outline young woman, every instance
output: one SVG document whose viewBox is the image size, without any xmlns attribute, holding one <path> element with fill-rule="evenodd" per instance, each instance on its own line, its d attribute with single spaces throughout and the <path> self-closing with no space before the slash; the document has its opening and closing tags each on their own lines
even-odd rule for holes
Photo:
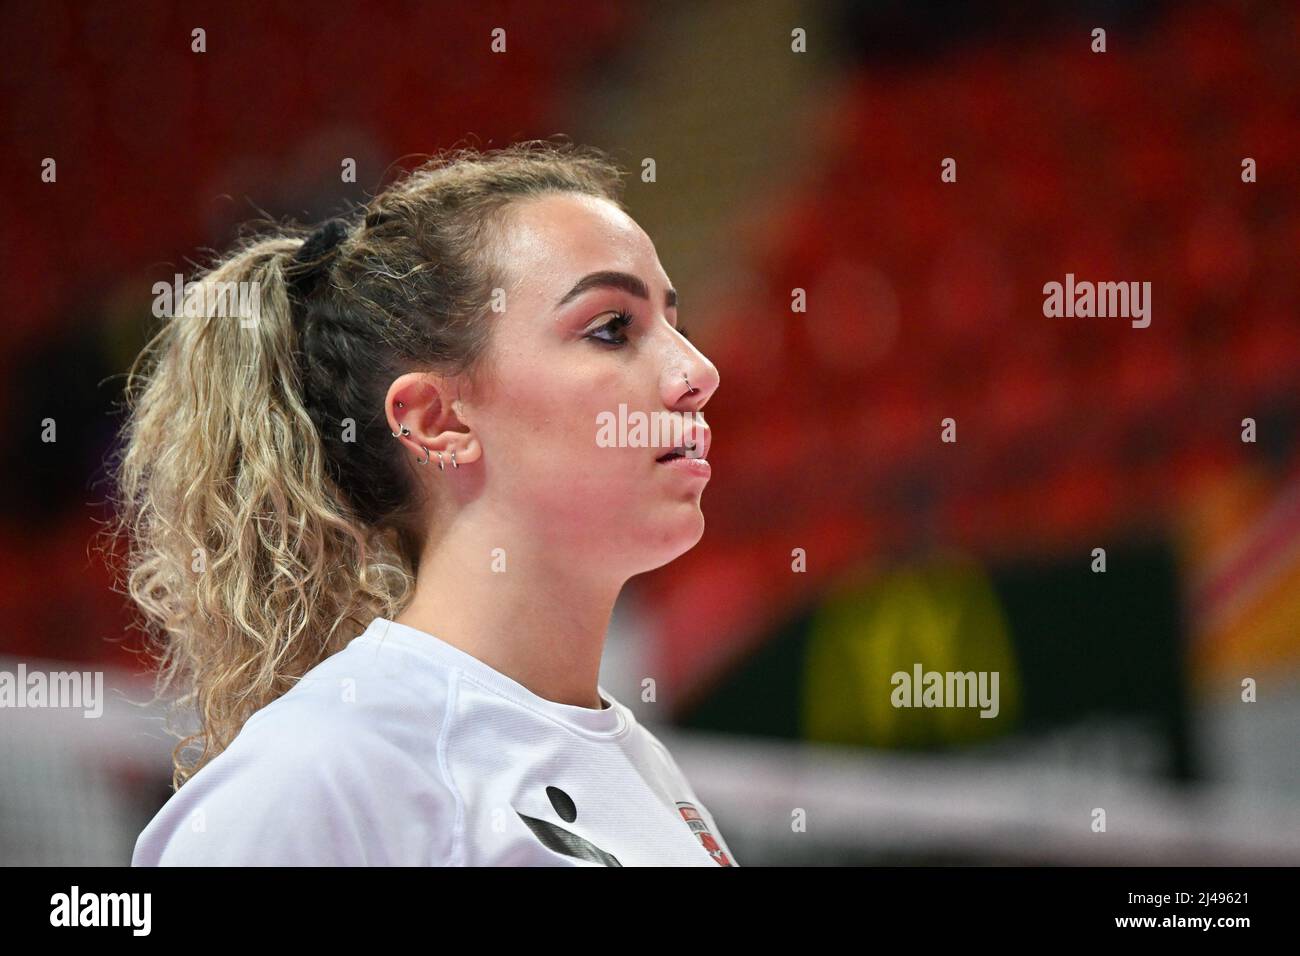
<svg viewBox="0 0 1300 956">
<path fill-rule="evenodd" d="M 699 413 L 719 385 L 718 371 L 679 329 L 675 295 L 650 239 L 623 210 L 620 173 L 598 149 L 534 141 L 495 151 L 446 152 L 388 187 L 354 216 L 332 221 L 309 235 L 283 230 L 251 239 L 205 273 L 142 353 L 128 377 L 128 420 L 115 470 L 122 530 L 131 540 L 127 585 L 156 641 L 160 694 L 178 683 L 201 724 L 173 750 L 175 793 L 136 840 L 133 865 L 737 865 L 715 823 L 663 745 L 597 682 L 605 634 L 618 593 L 629 577 L 669 562 L 700 540 L 709 433 Z M 681 418 L 682 448 L 598 441 L 598 422 L 624 411 Z M 244 314 L 232 313 L 216 290 L 238 290 Z"/>
</svg>

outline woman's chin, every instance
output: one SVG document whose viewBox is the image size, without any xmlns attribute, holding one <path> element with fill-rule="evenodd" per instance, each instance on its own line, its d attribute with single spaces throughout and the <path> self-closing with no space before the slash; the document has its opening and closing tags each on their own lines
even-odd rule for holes
<svg viewBox="0 0 1300 956">
<path fill-rule="evenodd" d="M 681 502 L 659 521 L 647 529 L 638 542 L 639 548 L 649 562 L 643 570 L 651 570 L 667 564 L 693 548 L 702 538 L 705 527 L 705 519 L 698 503 Z"/>
</svg>

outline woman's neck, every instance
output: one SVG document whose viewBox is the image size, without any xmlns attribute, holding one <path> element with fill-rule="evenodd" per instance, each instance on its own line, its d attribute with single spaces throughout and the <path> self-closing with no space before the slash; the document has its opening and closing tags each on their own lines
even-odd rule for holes
<svg viewBox="0 0 1300 956">
<path fill-rule="evenodd" d="M 546 700 L 595 709 L 603 709 L 597 686 L 605 638 L 622 580 L 594 581 L 581 579 L 575 572 L 580 563 L 564 557 L 563 548 L 537 546 L 536 540 L 510 540 L 509 529 L 493 528 L 489 534 L 465 521 L 455 523 L 422 556 L 413 599 L 394 620 L 435 636 L 486 663 Z"/>
</svg>

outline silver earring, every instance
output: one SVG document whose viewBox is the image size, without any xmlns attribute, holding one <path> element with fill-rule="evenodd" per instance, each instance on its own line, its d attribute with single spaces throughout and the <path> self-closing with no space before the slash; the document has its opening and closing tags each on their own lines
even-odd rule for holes
<svg viewBox="0 0 1300 956">
<path fill-rule="evenodd" d="M 404 403 L 400 401 L 399 400 L 396 404 L 397 409 L 398 408 L 404 408 Z"/>
<path fill-rule="evenodd" d="M 411 433 L 409 429 L 403 424 L 399 424 L 399 431 L 391 433 L 393 437 L 402 437 L 409 436 Z"/>
<path fill-rule="evenodd" d="M 453 449 L 450 453 L 452 463 L 455 468 L 460 468 L 456 460 L 455 452 Z"/>
<path fill-rule="evenodd" d="M 427 447 L 421 445 L 421 447 L 424 452 L 424 459 L 417 459 L 417 463 L 423 465 L 428 463 L 429 458 L 428 451 Z"/>
<path fill-rule="evenodd" d="M 442 453 L 439 451 L 435 452 L 438 457 L 440 471 L 445 470 L 445 467 Z"/>
</svg>

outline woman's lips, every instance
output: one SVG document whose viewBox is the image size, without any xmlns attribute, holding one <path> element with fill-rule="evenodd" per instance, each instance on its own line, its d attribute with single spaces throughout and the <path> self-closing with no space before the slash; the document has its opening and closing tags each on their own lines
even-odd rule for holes
<svg viewBox="0 0 1300 956">
<path fill-rule="evenodd" d="M 707 478 L 711 475 L 711 467 L 707 459 L 678 456 L 659 460 L 659 464 L 663 467 L 677 471 L 683 472 L 691 476 Z"/>
<path fill-rule="evenodd" d="M 711 467 L 706 457 L 711 445 L 712 436 L 710 428 L 701 420 L 688 420 L 685 424 L 680 445 L 657 456 L 656 462 L 665 468 L 689 477 L 707 480 L 711 474 Z"/>
<path fill-rule="evenodd" d="M 680 445 L 659 455 L 656 460 L 662 461 L 674 455 L 700 460 L 706 458 L 712 442 L 712 432 L 708 425 L 700 421 L 688 421 L 684 424 Z"/>
</svg>

